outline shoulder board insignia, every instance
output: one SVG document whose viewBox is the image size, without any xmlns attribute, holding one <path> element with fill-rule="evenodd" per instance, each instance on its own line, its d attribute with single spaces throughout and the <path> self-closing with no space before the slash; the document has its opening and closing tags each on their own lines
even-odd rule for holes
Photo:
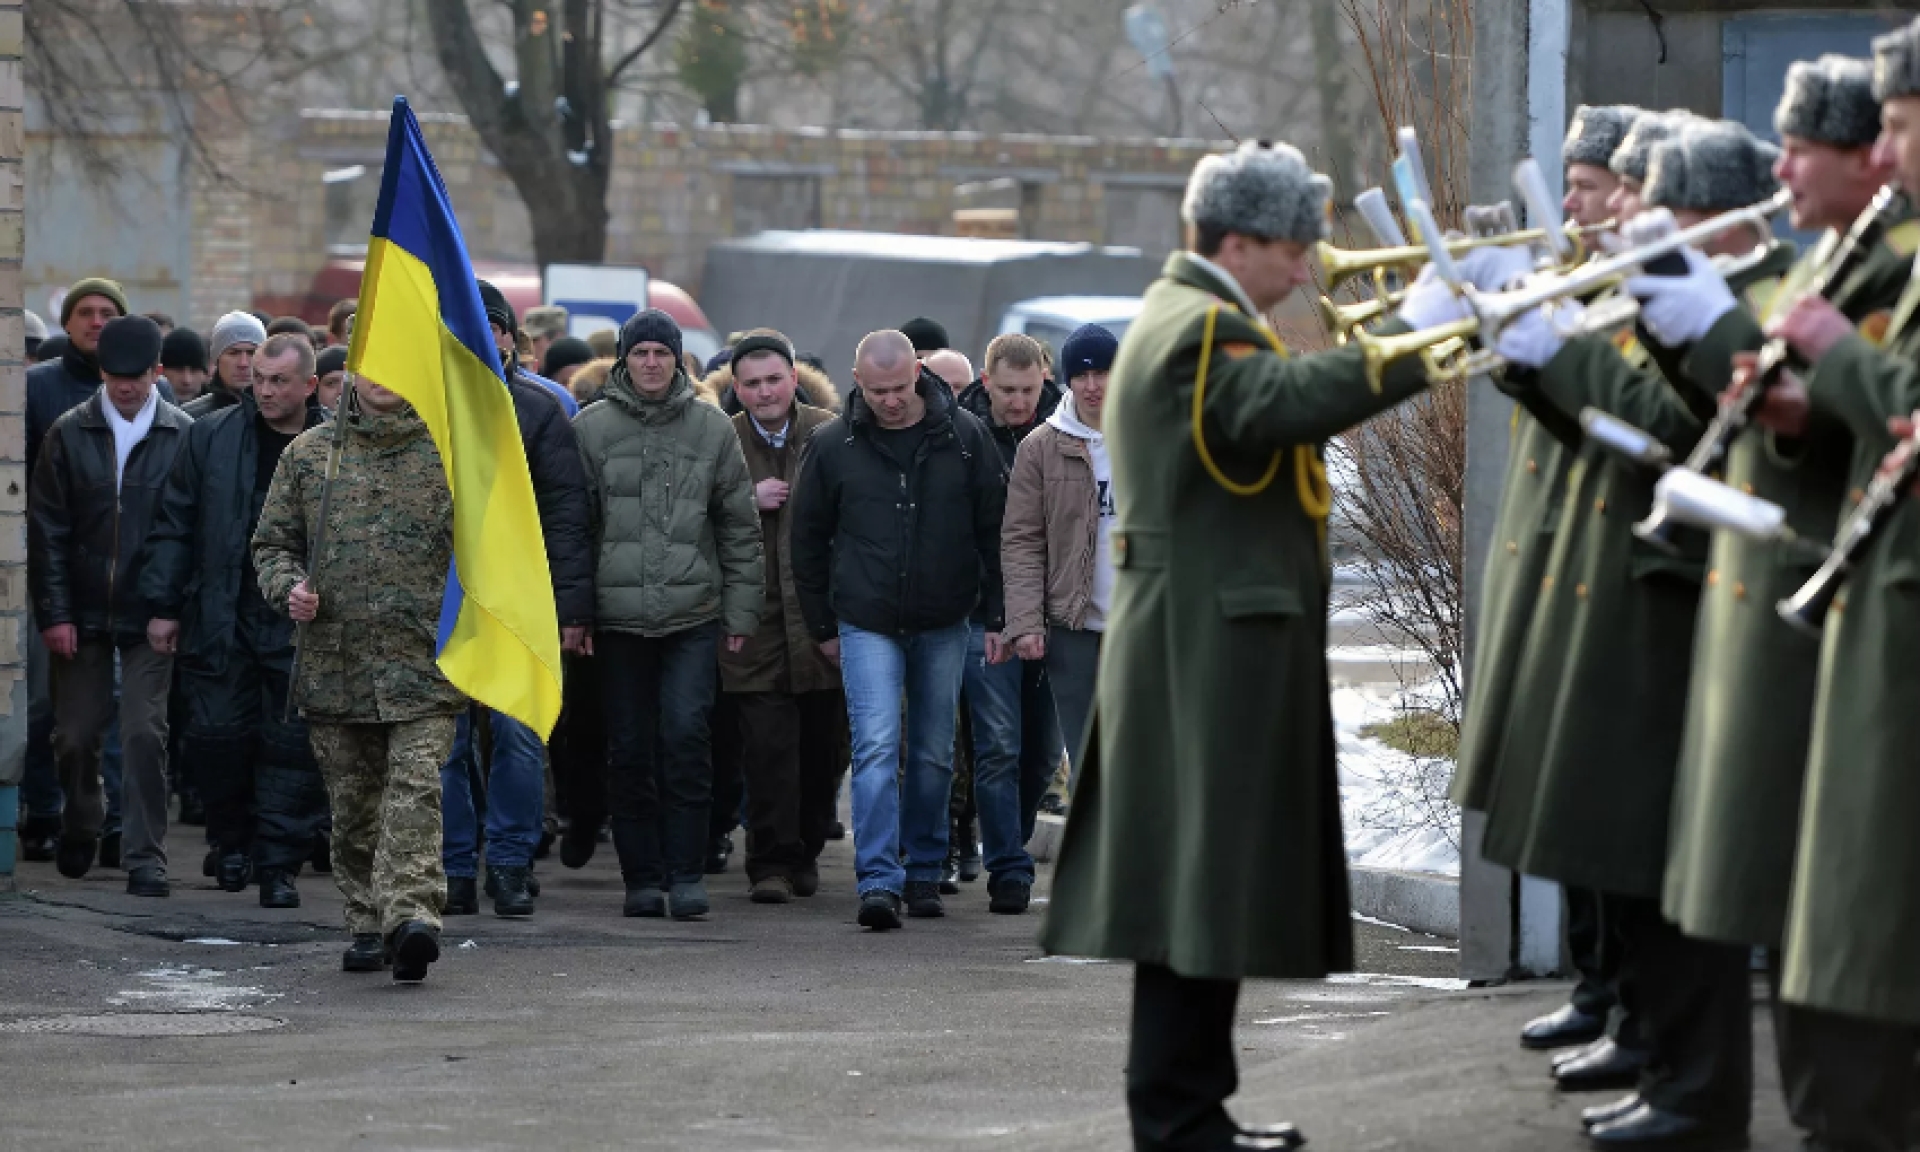
<svg viewBox="0 0 1920 1152">
<path fill-rule="evenodd" d="M 1885 234 L 1884 242 L 1889 249 L 1902 258 L 1911 258 L 1920 248 L 1920 219 L 1912 219 L 1895 226 Z"/>
<path fill-rule="evenodd" d="M 1221 353 L 1236 361 L 1254 354 L 1261 350 L 1255 345 L 1249 342 L 1233 341 L 1231 342 L 1224 342 L 1218 346 Z"/>
<path fill-rule="evenodd" d="M 1644 368 L 1650 359 L 1650 355 L 1631 329 L 1624 328 L 1615 332 L 1611 340 L 1616 349 L 1628 364 L 1636 368 Z"/>
<path fill-rule="evenodd" d="M 1780 295 L 1782 281 L 1778 279 L 1764 279 L 1749 285 L 1744 293 L 1749 309 L 1754 315 L 1765 319 L 1770 317 L 1772 307 Z"/>
<path fill-rule="evenodd" d="M 1890 309 L 1882 309 L 1863 318 L 1857 325 L 1858 332 L 1867 341 L 1876 348 L 1883 346 L 1891 326 L 1892 313 Z"/>
</svg>

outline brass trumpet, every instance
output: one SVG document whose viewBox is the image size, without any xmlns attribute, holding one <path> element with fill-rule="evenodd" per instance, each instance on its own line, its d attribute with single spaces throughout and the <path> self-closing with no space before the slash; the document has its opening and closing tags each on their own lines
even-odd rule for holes
<svg viewBox="0 0 1920 1152">
<path fill-rule="evenodd" d="M 1386 366 L 1409 355 L 1424 354 L 1433 347 L 1460 337 L 1476 338 L 1489 347 L 1503 329 L 1528 312 L 1572 298 L 1589 296 L 1641 272 L 1645 265 L 1690 246 L 1695 246 L 1740 226 L 1767 226 L 1768 221 L 1791 203 L 1791 191 L 1785 189 L 1759 204 L 1725 213 L 1607 257 L 1580 264 L 1566 272 L 1540 276 L 1516 289 L 1480 293 L 1465 283 L 1455 285 L 1474 313 L 1467 319 L 1425 330 L 1383 338 L 1360 332 L 1355 338 L 1361 343 L 1370 381 L 1377 386 Z M 1632 299 L 1623 297 L 1620 306 L 1582 323 L 1579 332 L 1591 331 L 1631 318 L 1627 311 Z M 1752 254 L 1731 259 L 1723 268 L 1742 266 L 1756 257 Z"/>
<path fill-rule="evenodd" d="M 1369 249 L 1343 249 L 1321 240 L 1314 249 L 1326 277 L 1329 292 L 1336 290 L 1355 276 L 1373 274 L 1377 278 L 1389 271 L 1415 268 L 1431 259 L 1431 250 L 1425 245 Z M 1518 246 L 1543 242 L 1548 238 L 1545 228 L 1532 228 L 1499 235 L 1450 239 L 1445 246 L 1451 255 L 1460 256 L 1481 248 Z M 1569 265 L 1585 260 L 1587 243 L 1596 236 L 1613 228 L 1611 222 L 1583 227 L 1569 225 L 1564 233 L 1572 243 L 1575 254 Z"/>
</svg>

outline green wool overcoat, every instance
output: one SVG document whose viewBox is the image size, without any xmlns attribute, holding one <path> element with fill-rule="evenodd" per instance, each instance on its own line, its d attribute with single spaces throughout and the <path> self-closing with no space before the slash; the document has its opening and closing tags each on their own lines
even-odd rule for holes
<svg viewBox="0 0 1920 1152">
<path fill-rule="evenodd" d="M 1609 893 L 1658 899 L 1662 890 L 1670 802 L 1686 709 L 1691 646 L 1707 542 L 1697 534 L 1682 534 L 1682 555 L 1670 555 L 1632 535 L 1631 527 L 1651 510 L 1654 474 L 1587 443 L 1568 473 L 1560 521 L 1517 673 L 1495 781 L 1488 791 L 1484 858 L 1527 874 Z M 1612 341 L 1587 336 L 1570 342 L 1537 376 L 1538 386 L 1563 412 L 1595 407 L 1637 425 L 1683 456 L 1703 430 L 1682 392 L 1652 367 L 1637 367 Z M 1735 291 L 1782 274 L 1795 254 L 1783 244 L 1771 258 L 1739 280 Z"/>
<path fill-rule="evenodd" d="M 1854 572 L 1828 617 L 1823 638 L 1799 846 L 1786 930 L 1784 994 L 1791 1003 L 1920 1027 L 1920 793 L 1920 744 L 1913 721 L 1920 701 L 1920 507 L 1910 494 Z M 1920 281 L 1900 300 L 1884 353 L 1856 333 L 1823 358 L 1809 380 L 1815 414 L 1844 423 L 1856 439 L 1849 504 L 1868 483 L 1881 457 L 1894 445 L 1885 421 L 1920 408 L 1920 322 L 1911 317 L 1920 301 Z"/>
<path fill-rule="evenodd" d="M 1198 978 L 1316 977 L 1352 966 L 1352 941 L 1326 662 L 1328 573 L 1322 517 L 1330 498 L 1319 466 L 1323 441 L 1421 390 L 1427 381 L 1417 360 L 1393 366 L 1376 392 L 1365 379 L 1357 347 L 1290 360 L 1276 351 L 1235 284 L 1186 253 L 1171 256 L 1120 348 L 1107 394 L 1105 428 L 1119 504 L 1111 544 L 1117 579 L 1100 662 L 1095 713 L 1040 942 L 1048 952 L 1149 962 Z M 1203 348 L 1207 355 L 1201 440 L 1221 474 L 1236 487 L 1272 477 L 1258 494 L 1235 494 L 1208 470 L 1192 429 L 1193 407 Z"/>
<path fill-rule="evenodd" d="M 1692 687 L 1672 805 L 1663 903 L 1665 914 L 1691 936 L 1777 948 L 1782 940 L 1797 840 L 1820 645 L 1781 621 L 1773 605 L 1794 593 L 1818 565 L 1808 553 L 1723 532 L 1714 534 L 1693 651 Z M 1823 542 L 1831 538 L 1847 486 L 1851 438 L 1831 422 L 1794 442 L 1751 428 L 1733 444 L 1724 474 L 1727 483 L 1786 508 L 1789 525 L 1804 539 Z M 1805 293 L 1837 246 L 1840 234 L 1832 232 L 1795 267 L 1769 301 L 1755 299 L 1723 318 L 1687 358 L 1688 375 L 1718 392 L 1731 378 L 1732 354 L 1761 347 L 1763 319 Z M 1920 232 L 1920 221 L 1893 228 L 1833 299 L 1866 333 L 1882 332 L 1904 284 Z"/>
<path fill-rule="evenodd" d="M 1466 809 L 1484 810 L 1497 772 L 1515 679 L 1552 545 L 1568 471 L 1576 456 L 1579 439 L 1577 415 L 1559 412 L 1536 386 L 1511 387 L 1520 403 L 1514 414 L 1509 455 L 1496 522 L 1483 569 L 1479 607 L 1475 619 L 1474 653 L 1466 686 L 1466 708 L 1450 798 Z M 1529 376 L 1516 369 L 1505 376 L 1517 383 Z"/>
</svg>

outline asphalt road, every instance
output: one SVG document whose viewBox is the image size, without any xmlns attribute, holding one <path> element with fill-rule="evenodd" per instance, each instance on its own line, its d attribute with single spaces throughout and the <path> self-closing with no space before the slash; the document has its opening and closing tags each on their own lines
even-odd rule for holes
<svg viewBox="0 0 1920 1152">
<path fill-rule="evenodd" d="M 196 876 L 179 877 L 169 900 L 129 898 L 117 872 L 67 882 L 48 865 L 21 865 L 19 894 L 0 903 L 0 1148 L 602 1148 L 709 1150 L 1125 1149 L 1120 1093 L 1130 972 L 1125 966 L 1045 960 L 1032 943 L 1039 916 L 989 916 L 983 882 L 949 900 L 949 916 L 878 936 L 856 927 L 849 845 L 829 845 L 820 897 L 780 908 L 750 905 L 738 867 L 713 881 L 714 913 L 705 923 L 623 920 L 610 847 L 578 873 L 545 861 L 539 914 L 527 922 L 478 917 L 449 920 L 442 961 L 420 988 L 339 972 L 339 902 L 328 877 L 304 876 L 302 910 L 271 913 Z M 1545 1088 L 1541 1059 L 1514 1046 L 1513 1029 L 1565 989 L 1458 991 L 1450 942 L 1356 923 L 1363 976 L 1248 985 L 1240 1006 L 1241 1107 L 1249 1119 L 1300 1119 L 1319 1148 L 1577 1149 L 1577 1105 Z M 80 1026 L 120 1033 L 256 1025 L 263 1030 L 199 1036 L 91 1035 L 38 1030 Z M 176 846 L 196 844 L 198 829 L 173 829 Z"/>
</svg>

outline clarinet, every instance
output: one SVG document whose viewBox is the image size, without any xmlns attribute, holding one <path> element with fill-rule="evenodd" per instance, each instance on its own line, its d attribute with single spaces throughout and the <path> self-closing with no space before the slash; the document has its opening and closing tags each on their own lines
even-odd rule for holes
<svg viewBox="0 0 1920 1152">
<path fill-rule="evenodd" d="M 1837 532 L 1831 549 L 1822 565 L 1791 598 L 1778 602 L 1775 609 L 1785 622 L 1807 635 L 1820 636 L 1824 621 L 1846 580 L 1888 525 L 1906 493 L 1920 478 L 1920 431 L 1916 431 L 1885 456 L 1859 504 L 1849 513 Z"/>
<path fill-rule="evenodd" d="M 1715 416 L 1682 466 L 1705 475 L 1722 466 L 1734 442 L 1749 425 L 1770 390 L 1797 360 L 1785 339 L 1769 339 L 1759 351 L 1755 369 L 1747 388 L 1723 399 Z M 1872 253 L 1902 201 L 1897 186 L 1888 183 L 1849 228 L 1809 289 L 1807 294 L 1831 301 Z M 1637 537 L 1671 552 L 1677 550 L 1673 537 L 1677 525 L 1671 521 L 1650 517 L 1633 528 Z"/>
</svg>

